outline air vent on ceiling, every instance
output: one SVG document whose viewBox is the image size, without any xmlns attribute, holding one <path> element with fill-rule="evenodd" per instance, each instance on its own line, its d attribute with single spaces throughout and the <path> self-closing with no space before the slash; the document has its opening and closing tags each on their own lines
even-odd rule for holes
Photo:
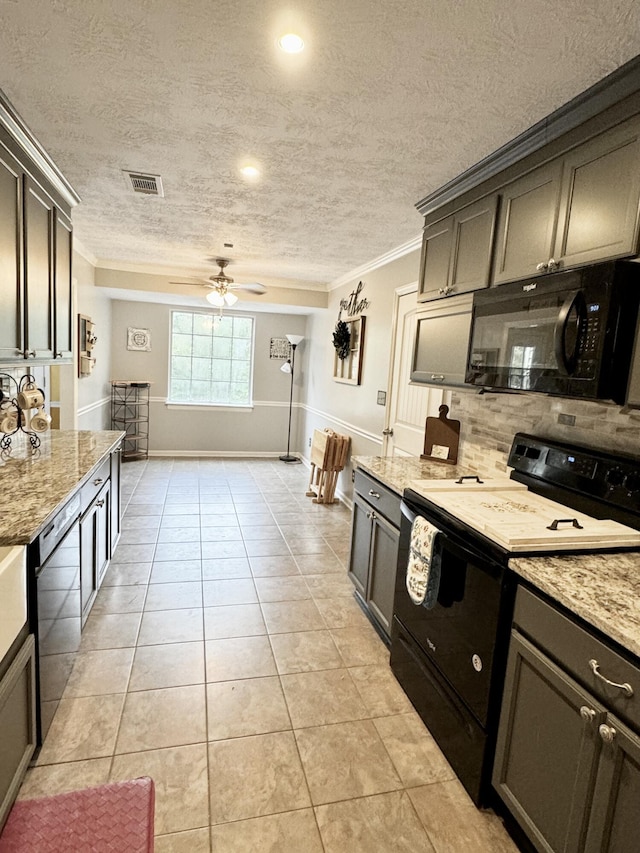
<svg viewBox="0 0 640 853">
<path fill-rule="evenodd" d="M 124 169 L 124 173 L 134 192 L 149 195 L 154 195 L 164 197 L 164 192 L 162 184 L 162 178 L 158 175 L 146 174 L 138 172 L 132 172 Z"/>
</svg>

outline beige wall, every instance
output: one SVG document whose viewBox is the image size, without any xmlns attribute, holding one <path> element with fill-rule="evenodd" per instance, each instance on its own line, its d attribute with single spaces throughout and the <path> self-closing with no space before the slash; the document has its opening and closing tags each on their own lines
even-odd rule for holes
<svg viewBox="0 0 640 853">
<path fill-rule="evenodd" d="M 151 453 L 176 454 L 247 455 L 256 454 L 277 455 L 286 451 L 290 378 L 280 370 L 283 361 L 269 358 L 270 337 L 284 337 L 287 333 L 306 335 L 306 317 L 299 315 L 255 313 L 255 338 L 253 408 L 243 411 L 213 407 L 168 407 L 165 402 L 168 386 L 169 341 L 171 306 L 144 302 L 114 301 L 111 349 L 112 378 L 124 380 L 143 380 L 152 382 L 149 433 Z M 149 328 L 151 336 L 151 352 L 127 351 L 127 327 Z M 294 390 L 294 404 L 298 399 L 303 379 L 302 371 L 296 371 Z M 295 447 L 293 440 L 299 408 L 295 405 L 292 432 L 292 451 Z"/>
<path fill-rule="evenodd" d="M 309 341 L 304 351 L 305 395 L 305 413 L 300 422 L 299 437 L 305 456 L 309 454 L 309 441 L 315 429 L 329 428 L 352 437 L 351 455 L 380 455 L 386 408 L 377 404 L 377 394 L 379 390 L 387 391 L 392 333 L 392 320 L 395 290 L 417 281 L 420 251 L 416 250 L 405 256 L 358 278 L 330 292 L 328 310 L 309 317 Z M 366 322 L 361 385 L 338 384 L 333 378 L 334 349 L 332 343 L 332 334 L 338 318 L 340 300 L 348 297 L 360 280 L 365 284 L 359 298 L 365 297 L 371 305 L 363 312 Z M 350 465 L 339 478 L 338 491 L 348 498 L 352 494 Z"/>
<path fill-rule="evenodd" d="M 97 341 L 93 353 L 96 361 L 93 371 L 90 375 L 77 378 L 77 428 L 96 430 L 110 428 L 110 418 L 109 403 L 111 371 L 111 300 L 95 286 L 95 268 L 79 254 L 74 252 L 73 261 L 73 275 L 76 282 L 76 313 L 91 317 L 94 324 Z"/>
</svg>

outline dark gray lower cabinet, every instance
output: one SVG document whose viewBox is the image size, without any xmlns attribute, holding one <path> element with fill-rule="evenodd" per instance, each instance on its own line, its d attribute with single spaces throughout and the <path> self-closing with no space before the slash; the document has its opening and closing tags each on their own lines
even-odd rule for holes
<svg viewBox="0 0 640 853">
<path fill-rule="evenodd" d="M 399 528 L 385 517 L 378 507 L 367 501 L 357 490 L 354 495 L 349 573 L 358 594 L 373 621 L 385 636 L 389 637 L 392 617 L 398 550 Z M 393 508 L 391 514 L 395 516 L 395 503 L 399 514 L 400 498 L 375 481 L 359 473 L 355 483 L 368 486 L 364 494 L 371 495 L 370 500 L 381 500 L 383 508 L 391 504 Z"/>
<path fill-rule="evenodd" d="M 630 853 L 639 849 L 640 827 L 640 737 L 599 700 L 518 630 L 513 630 L 511 639 L 493 775 L 494 788 L 536 849 L 545 853 Z"/>
<path fill-rule="evenodd" d="M 35 669 L 35 648 L 34 637 L 30 633 L 0 681 L 0 833 L 8 815 L 36 746 L 36 692 Z"/>
<path fill-rule="evenodd" d="M 111 522 L 111 500 L 110 481 L 106 480 L 99 493 L 82 516 L 80 522 L 81 558 L 81 585 L 82 619 L 83 625 L 88 616 L 105 572 L 108 566 L 111 553 L 110 526 Z"/>
</svg>

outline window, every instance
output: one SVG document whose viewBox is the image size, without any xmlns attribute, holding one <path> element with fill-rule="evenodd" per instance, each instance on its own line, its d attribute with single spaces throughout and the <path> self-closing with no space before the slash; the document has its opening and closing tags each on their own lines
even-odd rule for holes
<svg viewBox="0 0 640 853">
<path fill-rule="evenodd" d="M 254 321 L 252 317 L 214 314 L 201 312 L 173 311 L 172 316 L 170 363 L 169 402 L 186 403 L 243 406 L 252 405 L 252 376 Z"/>
</svg>

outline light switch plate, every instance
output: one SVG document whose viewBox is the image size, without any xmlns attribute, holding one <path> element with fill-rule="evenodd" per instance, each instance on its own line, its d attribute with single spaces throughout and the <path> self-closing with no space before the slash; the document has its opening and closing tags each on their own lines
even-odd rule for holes
<svg viewBox="0 0 640 853">
<path fill-rule="evenodd" d="M 384 391 L 378 391 L 377 394 L 377 404 L 383 406 L 387 405 L 386 404 L 386 392 Z"/>
</svg>

